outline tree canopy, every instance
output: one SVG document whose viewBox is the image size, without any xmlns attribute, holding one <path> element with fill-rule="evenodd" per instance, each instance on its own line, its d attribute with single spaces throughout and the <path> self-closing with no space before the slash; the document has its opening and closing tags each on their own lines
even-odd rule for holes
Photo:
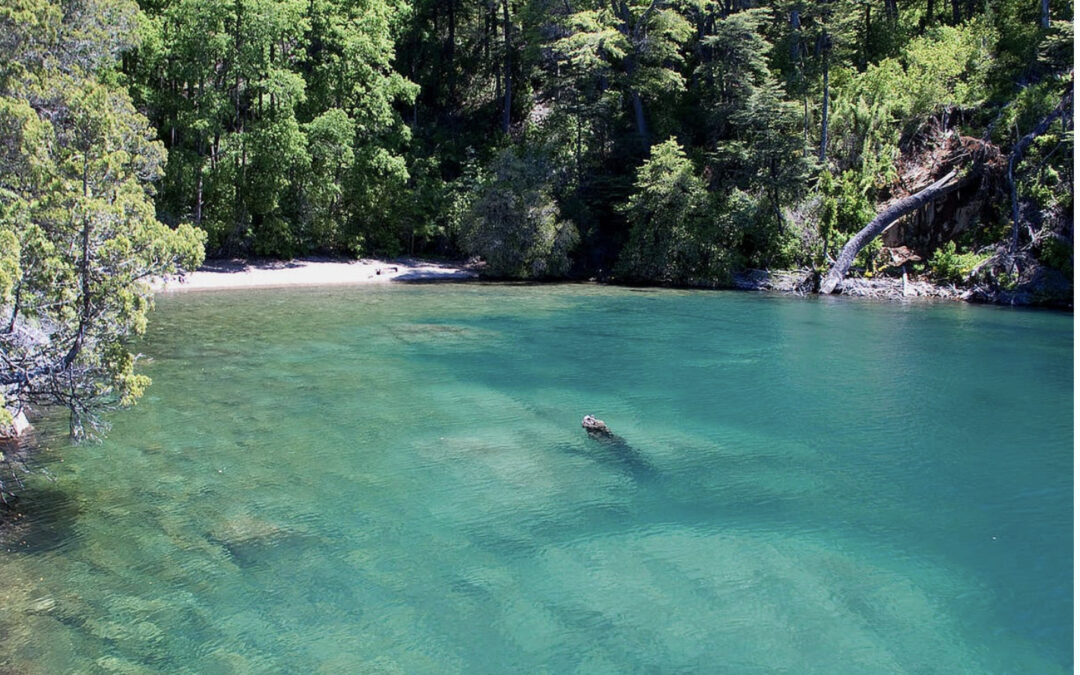
<svg viewBox="0 0 1080 675">
<path fill-rule="evenodd" d="M 158 218 L 172 226 L 186 221 L 206 232 L 209 254 L 288 256 L 310 253 L 511 257 L 478 245 L 477 219 L 460 216 L 490 208 L 496 192 L 520 188 L 520 181 L 489 179 L 504 174 L 510 157 L 542 159 L 544 174 L 529 181 L 579 233 L 563 264 L 537 274 L 606 275 L 625 267 L 631 241 L 640 167 L 673 137 L 708 196 L 701 216 L 728 233 L 696 244 L 724 247 L 725 268 L 827 264 L 882 203 L 900 196 L 902 172 L 935 133 L 987 137 L 1004 148 L 1015 143 L 1051 108 L 1071 79 L 1071 4 L 999 3 L 825 0 L 820 2 L 685 0 L 416 0 L 237 0 L 225 3 L 144 0 L 133 43 L 122 45 L 122 78 L 167 149 L 165 172 L 155 200 Z M 1061 267 L 1061 255 L 1043 255 L 1040 242 L 1071 240 L 1068 152 L 1046 157 L 1039 147 L 1030 167 L 1018 168 L 1018 194 L 1034 236 L 1025 241 L 1043 262 Z M 952 236 L 962 248 L 991 243 L 1008 215 L 999 198 L 981 211 L 978 224 Z M 1072 143 L 1062 123 L 1048 131 L 1045 150 Z M 516 224 L 543 241 L 544 222 L 521 218 Z M 692 238 L 714 237 L 707 227 Z M 681 283 L 661 274 L 650 280 Z"/>
</svg>

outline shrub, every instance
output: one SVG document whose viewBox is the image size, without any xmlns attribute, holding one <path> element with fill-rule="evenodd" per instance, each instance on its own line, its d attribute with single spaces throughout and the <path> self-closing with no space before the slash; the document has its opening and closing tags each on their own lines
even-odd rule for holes
<svg viewBox="0 0 1080 675">
<path fill-rule="evenodd" d="M 957 253 L 955 242 L 949 241 L 935 252 L 928 262 L 931 272 L 937 279 L 954 283 L 961 283 L 968 279 L 974 269 L 986 260 L 989 256 L 981 256 L 975 252 L 963 253 Z"/>
<path fill-rule="evenodd" d="M 987 76 L 992 63 L 991 46 L 996 36 L 992 27 L 984 22 L 974 21 L 961 26 L 937 26 L 928 30 L 926 35 L 912 41 L 905 49 L 906 75 L 902 90 L 909 119 L 918 119 L 948 105 L 967 107 L 979 103 L 986 95 Z"/>
</svg>

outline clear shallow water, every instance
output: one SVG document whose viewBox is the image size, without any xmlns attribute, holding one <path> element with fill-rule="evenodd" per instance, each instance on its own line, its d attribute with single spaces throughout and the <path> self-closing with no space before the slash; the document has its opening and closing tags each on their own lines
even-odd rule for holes
<svg viewBox="0 0 1080 675">
<path fill-rule="evenodd" d="M 893 305 L 733 294 L 601 288 L 456 285 L 213 293 L 161 297 L 143 350 L 154 384 L 137 408 L 117 415 L 105 443 L 69 449 L 57 438 L 40 457 L 55 479 L 33 478 L 25 505 L 30 524 L 26 539 L 0 558 L 0 666 L 19 672 L 322 673 L 395 672 L 823 672 L 1071 672 L 1072 663 L 1072 316 L 959 305 Z M 626 443 L 592 442 L 578 425 L 585 412 L 604 418 Z"/>
</svg>

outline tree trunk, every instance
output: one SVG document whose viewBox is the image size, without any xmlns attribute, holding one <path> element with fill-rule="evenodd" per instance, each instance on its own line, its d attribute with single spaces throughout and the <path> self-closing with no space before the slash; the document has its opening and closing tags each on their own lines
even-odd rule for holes
<svg viewBox="0 0 1080 675">
<path fill-rule="evenodd" d="M 580 190 L 583 182 L 582 159 L 582 120 L 581 107 L 577 107 L 574 111 L 576 120 L 576 133 L 575 156 L 575 160 L 578 188 Z"/>
<path fill-rule="evenodd" d="M 501 60 L 497 54 L 497 39 L 499 30 L 498 11 L 498 3 L 494 0 L 489 0 L 489 14 L 485 32 L 485 64 L 490 64 L 495 80 L 495 101 L 501 101 L 503 96 L 502 91 L 502 81 L 501 77 L 503 68 Z M 489 59 L 489 42 L 491 45 Z"/>
<path fill-rule="evenodd" d="M 952 24 L 957 25 L 961 23 L 962 19 L 960 5 L 960 0 L 952 0 Z"/>
<path fill-rule="evenodd" d="M 1009 157 L 1007 177 L 1009 183 L 1011 204 L 1012 225 L 1010 251 L 1010 255 L 1015 255 L 1018 248 L 1019 220 L 1019 207 L 1016 187 L 1014 179 L 1014 169 L 1026 150 L 1036 138 L 1046 132 L 1054 121 L 1067 114 L 1071 106 L 1074 86 L 1070 85 L 1056 108 L 1036 125 L 1034 129 L 1017 143 Z"/>
<path fill-rule="evenodd" d="M 864 23 L 863 56 L 859 69 L 860 72 L 865 71 L 871 59 L 871 46 L 870 48 L 872 30 L 871 5 L 868 3 L 864 5 Z M 956 3 L 958 0 L 954 0 Z"/>
<path fill-rule="evenodd" d="M 793 35 L 792 40 L 790 57 L 792 64 L 799 63 L 802 50 L 801 41 L 801 26 L 800 17 L 798 9 L 793 9 L 790 13 L 790 23 Z"/>
<path fill-rule="evenodd" d="M 511 80 L 511 27 L 509 9 L 509 0 L 503 0 L 503 22 L 504 44 L 504 56 L 503 95 L 504 99 L 502 121 L 502 130 L 504 134 L 509 134 L 510 130 L 512 95 Z"/>
<path fill-rule="evenodd" d="M 197 226 L 201 225 L 202 219 L 203 195 L 203 167 L 201 161 L 200 162 L 198 173 L 195 208 L 194 215 L 194 224 Z"/>
<path fill-rule="evenodd" d="M 885 0 L 885 11 L 886 19 L 891 23 L 895 23 L 898 17 L 898 9 L 896 0 Z"/>
<path fill-rule="evenodd" d="M 206 136 L 205 131 L 199 131 L 198 136 L 197 150 L 198 162 L 198 176 L 196 192 L 194 219 L 196 226 L 201 225 L 202 217 L 203 195 L 203 177 L 205 161 L 206 147 Z M 198 89 L 198 103 L 196 107 L 197 111 L 201 112 L 201 105 L 204 99 L 204 81 L 200 78 Z"/>
<path fill-rule="evenodd" d="M 827 49 L 822 52 L 823 74 L 823 106 L 822 119 L 821 142 L 819 157 L 820 162 L 824 163 L 826 160 L 826 155 L 828 139 L 829 90 L 829 66 L 828 51 Z"/>
<path fill-rule="evenodd" d="M 496 31 L 495 6 L 493 0 L 488 0 L 487 11 L 484 18 L 483 37 L 482 43 L 483 47 L 483 60 L 485 65 L 489 62 L 490 48 L 490 34 Z"/>
<path fill-rule="evenodd" d="M 808 96 L 804 86 L 803 93 L 803 130 L 804 134 L 803 153 L 804 158 L 808 156 L 809 140 L 809 123 Z"/>
<path fill-rule="evenodd" d="M 1015 152 L 1010 158 L 1008 165 L 1007 178 L 1009 184 L 1010 194 L 1011 213 L 1012 225 L 1010 241 L 1010 256 L 1014 257 L 1018 249 L 1019 217 L 1019 208 L 1018 197 L 1014 177 L 1014 165 L 1016 156 Z"/>
<path fill-rule="evenodd" d="M 447 59 L 446 62 L 448 86 L 448 95 L 451 103 L 455 102 L 456 86 L 456 68 L 455 64 L 456 50 L 456 12 L 455 12 L 457 0 L 449 0 L 448 5 L 448 36 L 446 44 Z"/>
<path fill-rule="evenodd" d="M 935 19 L 935 4 L 934 0 L 927 0 L 927 10 L 926 25 L 930 26 L 934 25 Z"/>
<path fill-rule="evenodd" d="M 85 339 L 87 325 L 91 319 L 91 310 L 90 247 L 92 220 L 89 215 L 83 214 L 82 239 L 81 245 L 82 251 L 78 272 L 80 280 L 81 307 L 77 332 L 72 344 L 60 363 L 61 370 L 66 370 L 74 361 L 81 349 Z M 88 199 L 92 196 L 88 179 L 89 165 L 88 150 L 83 152 L 83 176 L 82 180 L 84 197 Z"/>
<path fill-rule="evenodd" d="M 647 152 L 650 146 L 648 130 L 643 105 L 640 94 L 635 90 L 631 92 L 631 97 L 637 131 L 641 141 L 644 150 Z"/>
<path fill-rule="evenodd" d="M 883 211 L 847 242 L 822 283 L 819 292 L 823 294 L 831 294 L 850 268 L 861 249 L 882 233 L 899 218 L 918 209 L 959 188 L 964 181 L 954 181 L 958 171 L 954 169 L 933 184 L 919 192 L 899 200 Z"/>
<path fill-rule="evenodd" d="M 1041 0 L 1041 9 L 1040 24 L 1041 28 L 1046 29 L 1050 28 L 1050 23 L 1049 0 Z"/>
</svg>

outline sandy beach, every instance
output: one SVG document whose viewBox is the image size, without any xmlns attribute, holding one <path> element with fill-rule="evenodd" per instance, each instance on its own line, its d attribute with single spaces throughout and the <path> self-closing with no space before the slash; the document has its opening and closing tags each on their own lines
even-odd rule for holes
<svg viewBox="0 0 1080 675">
<path fill-rule="evenodd" d="M 320 259 L 299 259 L 290 261 L 209 260 L 197 270 L 185 275 L 156 280 L 153 285 L 156 292 L 181 292 L 211 290 L 264 288 L 294 286 L 347 285 L 398 282 L 461 280 L 477 278 L 477 274 L 464 266 L 409 259 L 390 261 L 367 259 L 351 261 Z"/>
</svg>

